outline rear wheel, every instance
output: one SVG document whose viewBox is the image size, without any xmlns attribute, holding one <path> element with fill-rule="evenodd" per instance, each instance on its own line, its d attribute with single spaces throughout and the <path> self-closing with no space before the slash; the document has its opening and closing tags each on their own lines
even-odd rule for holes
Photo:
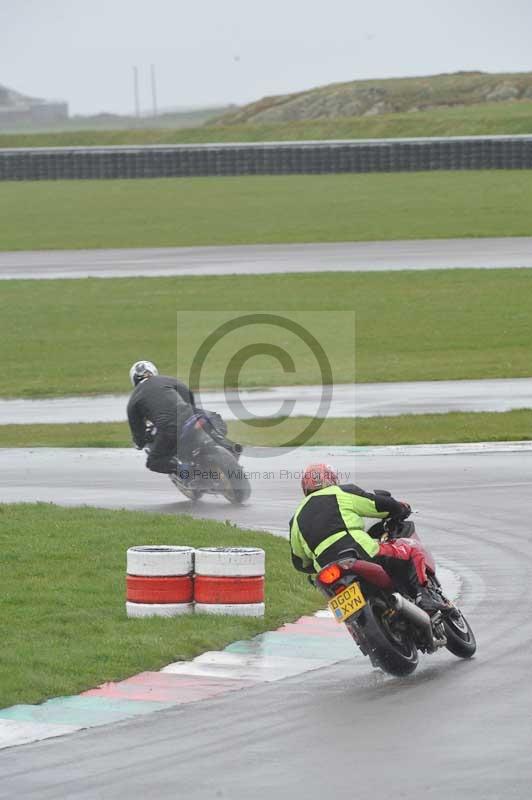
<svg viewBox="0 0 532 800">
<path fill-rule="evenodd" d="M 455 655 L 461 658 L 470 658 L 476 653 L 476 642 L 474 634 L 467 621 L 458 608 L 455 608 L 449 615 L 445 617 L 443 623 L 447 639 L 446 648 Z"/>
<path fill-rule="evenodd" d="M 401 628 L 394 623 L 393 613 L 386 603 L 376 598 L 369 598 L 366 606 L 356 620 L 358 626 L 363 636 L 373 665 L 378 666 L 384 671 L 396 676 L 404 676 L 410 674 L 416 669 L 418 662 L 418 654 L 416 646 L 406 628 Z"/>
<path fill-rule="evenodd" d="M 251 492 L 251 486 L 245 474 L 243 469 L 233 455 L 227 450 L 220 446 L 216 446 L 202 456 L 202 462 L 207 470 L 215 475 L 214 482 L 218 491 L 232 504 L 239 505 L 249 499 Z"/>
</svg>

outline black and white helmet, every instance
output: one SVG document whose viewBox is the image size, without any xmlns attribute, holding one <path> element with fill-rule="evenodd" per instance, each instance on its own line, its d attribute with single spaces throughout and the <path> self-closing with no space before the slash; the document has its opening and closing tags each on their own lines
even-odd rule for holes
<svg viewBox="0 0 532 800">
<path fill-rule="evenodd" d="M 129 372 L 130 380 L 133 386 L 137 386 L 142 380 L 150 375 L 154 376 L 159 374 L 156 366 L 152 362 L 145 360 L 134 362 Z"/>
</svg>

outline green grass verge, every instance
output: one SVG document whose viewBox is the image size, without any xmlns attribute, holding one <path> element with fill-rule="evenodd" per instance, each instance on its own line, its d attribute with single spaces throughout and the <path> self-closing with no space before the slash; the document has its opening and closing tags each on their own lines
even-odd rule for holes
<svg viewBox="0 0 532 800">
<path fill-rule="evenodd" d="M 64 509 L 45 504 L 0 506 L 0 542 L 3 564 L 0 630 L 3 652 L 0 667 L 0 708 L 17 703 L 35 703 L 50 697 L 79 692 L 103 682 L 122 679 L 144 670 L 157 670 L 174 660 L 188 659 L 204 651 L 222 648 L 229 643 L 268 630 L 324 606 L 320 597 L 291 566 L 287 542 L 271 535 L 239 530 L 228 525 L 189 518 L 91 509 Z M 130 545 L 160 544 L 259 546 L 266 550 L 266 615 L 264 619 L 197 616 L 170 619 L 128 620 L 125 613 L 125 552 Z"/>
<path fill-rule="evenodd" d="M 127 368 L 140 357 L 153 359 L 163 373 L 179 374 L 186 380 L 198 344 L 217 326 L 215 311 L 234 309 L 235 318 L 244 311 L 277 310 L 297 320 L 305 309 L 304 322 L 319 339 L 332 364 L 334 382 L 455 379 L 531 376 L 532 318 L 532 269 L 512 270 L 461 270 L 393 273 L 341 273 L 238 277 L 156 278 L 54 281 L 2 281 L 0 297 L 0 316 L 2 320 L 2 376 L 0 396 L 37 396 L 129 391 Z M 284 372 L 275 359 L 264 356 L 251 358 L 241 374 L 240 386 L 320 382 L 316 360 L 304 342 L 284 336 L 286 331 L 269 327 L 267 340 L 286 349 L 294 359 L 296 372 Z M 247 332 L 221 339 L 204 365 L 203 386 L 223 386 L 226 366 L 239 347 L 250 342 Z M 188 310 L 186 335 L 181 335 L 176 357 L 176 310 Z M 356 309 L 355 334 L 353 324 L 352 309 Z"/>
<path fill-rule="evenodd" d="M 277 427 L 251 427 L 244 422 L 230 423 L 230 434 L 237 441 L 250 445 L 278 446 L 294 438 L 299 445 L 391 445 L 424 443 L 431 444 L 462 442 L 505 441 L 532 440 L 532 410 L 525 409 L 508 412 L 494 413 L 478 412 L 397 416 L 351 419 L 338 418 L 325 420 L 322 426 L 308 442 L 303 436 L 297 441 L 298 434 L 311 421 L 307 418 L 285 420 Z"/>
<path fill-rule="evenodd" d="M 94 447 L 98 448 L 131 447 L 132 443 L 128 425 L 124 423 L 88 423 L 66 424 L 42 424 L 0 425 L 0 448 L 27 447 L 73 447 L 77 448 Z"/>
<path fill-rule="evenodd" d="M 485 171 L 256 177 L 87 181 L 0 182 L 0 250 L 86 248 L 347 241 L 364 240 L 526 235 L 532 234 L 532 196 L 530 171 Z"/>
<path fill-rule="evenodd" d="M 311 420 L 303 417 L 279 420 L 279 426 L 252 427 L 244 422 L 229 422 L 229 437 L 246 445 L 277 446 L 295 438 L 298 445 L 373 445 L 532 440 L 532 410 L 523 409 L 508 412 L 490 413 L 480 412 L 416 415 L 351 419 L 338 418 L 326 419 L 316 433 L 308 440 L 303 436 L 297 438 Z M 67 425 L 0 425 L 0 447 L 131 447 L 131 440 L 127 423 L 82 423 Z"/>
<path fill-rule="evenodd" d="M 528 134 L 532 132 L 532 103 L 528 101 L 484 103 L 478 105 L 425 111 L 382 114 L 365 117 L 335 117 L 328 119 L 307 120 L 279 123 L 212 125 L 182 129 L 173 128 L 110 130 L 73 130 L 43 133 L 12 133 L 0 135 L 0 147 L 27 147 L 98 146 L 128 144 L 155 144 L 311 140 L 473 135 Z"/>
</svg>

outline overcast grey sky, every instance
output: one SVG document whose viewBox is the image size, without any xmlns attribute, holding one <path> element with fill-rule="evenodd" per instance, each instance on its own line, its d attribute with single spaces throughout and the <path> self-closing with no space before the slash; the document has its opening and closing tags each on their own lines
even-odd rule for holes
<svg viewBox="0 0 532 800">
<path fill-rule="evenodd" d="M 269 94 L 284 93 L 323 84 L 362 78 L 428 74 L 460 70 L 513 71 L 532 70 L 532 0 L 320 0 L 189 0 L 0 0 L 0 83 L 30 95 L 68 100 L 72 113 L 127 112 L 133 109 L 132 66 L 139 65 L 142 108 L 150 106 L 149 65 L 156 65 L 159 106 L 166 107 L 247 102 Z"/>
</svg>

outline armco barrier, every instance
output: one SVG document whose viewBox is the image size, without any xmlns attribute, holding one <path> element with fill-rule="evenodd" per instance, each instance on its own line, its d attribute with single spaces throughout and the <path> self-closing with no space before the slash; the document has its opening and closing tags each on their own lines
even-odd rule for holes
<svg viewBox="0 0 532 800">
<path fill-rule="evenodd" d="M 532 135 L 516 136 L 491 136 L 366 140 L 183 145 L 42 148 L 22 148 L 0 149 L 0 180 L 9 181 L 74 179 L 105 179 L 258 175 L 390 172 L 433 170 L 502 169 L 532 169 Z"/>
</svg>

